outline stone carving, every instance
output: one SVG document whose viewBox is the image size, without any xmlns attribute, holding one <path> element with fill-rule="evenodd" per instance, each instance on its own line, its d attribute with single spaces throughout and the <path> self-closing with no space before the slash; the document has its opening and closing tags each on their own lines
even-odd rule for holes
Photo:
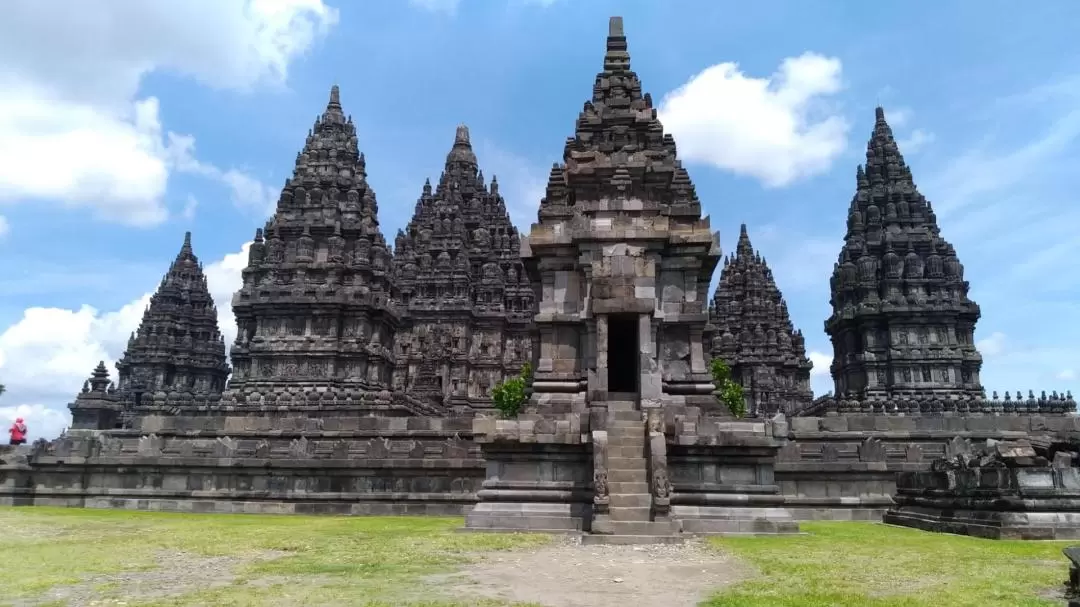
<svg viewBox="0 0 1080 607">
<path fill-rule="evenodd" d="M 162 455 L 164 444 L 164 439 L 153 434 L 140 437 L 138 444 L 138 455 L 146 457 L 157 457 Z"/>
<path fill-rule="evenodd" d="M 710 307 L 711 341 L 711 356 L 726 361 L 735 380 L 743 385 L 748 414 L 766 417 L 781 411 L 789 414 L 809 406 L 814 398 L 810 385 L 811 363 L 806 355 L 804 336 L 793 325 L 785 302 L 765 261 L 752 247 L 745 224 L 742 224 L 735 256 L 725 257 L 718 286 Z"/>
<path fill-rule="evenodd" d="M 857 190 L 850 204 L 845 242 L 831 277 L 832 316 L 824 324 L 834 346 L 832 370 L 836 395 L 876 399 L 930 395 L 938 398 L 981 397 L 983 392 L 979 375 L 982 360 L 974 345 L 974 330 L 981 313 L 977 304 L 968 298 L 968 286 L 953 246 L 942 238 L 931 203 L 916 189 L 910 168 L 906 165 L 880 107 L 866 153 L 866 164 L 857 168 Z M 887 370 L 896 383 L 871 382 L 879 369 Z M 896 336 L 892 343 L 882 343 L 871 336 L 883 330 Z M 940 335 L 956 335 L 956 343 L 944 343 Z"/>
<path fill-rule="evenodd" d="M 268 441 L 264 439 L 258 442 L 255 447 L 254 456 L 258 458 L 264 459 L 270 456 L 271 447 Z"/>
<path fill-rule="evenodd" d="M 905 448 L 905 461 L 912 463 L 922 462 L 924 458 L 922 449 L 918 444 L 910 443 Z"/>
<path fill-rule="evenodd" d="M 884 447 L 880 440 L 874 437 L 869 437 L 859 445 L 858 450 L 859 460 L 863 462 L 882 462 L 886 461 L 886 452 Z"/>
<path fill-rule="evenodd" d="M 490 336 L 495 343 L 528 344 L 534 295 L 531 286 L 501 279 L 504 266 L 513 277 L 522 273 L 517 234 L 494 179 L 488 188 L 470 142 L 468 127 L 461 125 L 456 130 L 454 142 L 436 187 L 426 181 L 410 222 L 395 238 L 393 276 L 400 293 L 404 317 L 397 334 L 395 383 L 460 411 L 492 406 L 481 380 L 494 372 L 496 382 L 517 373 L 532 356 L 527 348 L 514 347 L 500 361 L 479 359 L 496 354 L 494 347 L 481 348 L 480 342 Z M 471 233 L 466 239 L 465 226 L 471 226 Z"/>
<path fill-rule="evenodd" d="M 312 444 L 308 441 L 306 437 L 301 437 L 292 441 L 289 446 L 289 456 L 295 458 L 305 458 L 310 457 L 311 453 Z"/>
<path fill-rule="evenodd" d="M 607 473 L 607 463 L 608 447 L 607 432 L 602 430 L 593 430 L 592 434 L 593 452 L 593 496 L 594 510 L 601 514 L 606 512 L 609 503 Z"/>
<path fill-rule="evenodd" d="M 226 436 L 217 439 L 217 452 L 220 457 L 232 457 L 234 456 L 239 445 L 239 441 L 230 437 Z"/>
</svg>

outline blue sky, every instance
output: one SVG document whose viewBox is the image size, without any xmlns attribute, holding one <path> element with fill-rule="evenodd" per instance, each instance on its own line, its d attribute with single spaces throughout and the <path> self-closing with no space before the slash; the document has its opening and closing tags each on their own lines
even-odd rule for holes
<svg viewBox="0 0 1080 607">
<path fill-rule="evenodd" d="M 0 101 L 0 381 L 6 384 L 0 416 L 25 415 L 47 435 L 66 424 L 66 404 L 99 359 L 115 360 L 187 230 L 191 230 L 231 336 L 228 298 L 243 264 L 242 247 L 262 223 L 333 83 L 357 126 L 387 240 L 406 223 L 426 177 L 437 177 L 458 122 L 468 124 L 485 175 L 497 174 L 517 225 L 527 229 L 547 177 L 600 68 L 608 16 L 624 16 L 633 66 L 657 101 L 726 252 L 733 248 L 740 223 L 748 223 L 753 243 L 769 261 L 819 368 L 813 383 L 819 395 L 832 387 L 826 370 L 831 350 L 821 325 L 828 314 L 828 276 L 841 244 L 846 212 L 877 104 L 883 105 L 920 189 L 935 205 L 945 238 L 955 244 L 983 316 L 976 333 L 985 357 L 984 383 L 989 390 L 1080 389 L 1079 275 L 1071 262 L 1080 251 L 1080 204 L 1080 45 L 1070 25 L 1080 22 L 1080 5 L 1062 0 L 1022 7 L 1005 1 L 877 3 L 521 0 L 433 0 L 351 3 L 315 0 L 199 0 L 147 3 L 132 0 L 15 0 L 0 31 L 0 89 L 14 92 Z"/>
</svg>

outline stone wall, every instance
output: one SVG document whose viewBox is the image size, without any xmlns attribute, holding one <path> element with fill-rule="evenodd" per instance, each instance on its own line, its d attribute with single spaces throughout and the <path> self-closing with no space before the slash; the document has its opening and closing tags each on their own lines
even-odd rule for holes
<svg viewBox="0 0 1080 607">
<path fill-rule="evenodd" d="M 156 431 L 146 434 L 136 430 L 104 433 L 74 431 L 55 441 L 0 452 L 0 503 L 213 512 L 461 515 L 472 506 L 485 475 L 479 448 L 472 440 L 471 419 L 399 418 L 282 419 L 147 417 L 142 423 Z"/>
<path fill-rule="evenodd" d="M 592 508 L 592 430 L 600 427 L 588 415 L 570 414 L 556 421 L 523 415 L 517 420 L 478 419 L 480 432 L 475 434 L 471 418 L 371 417 L 322 418 L 222 416 L 146 416 L 138 429 L 106 432 L 73 431 L 54 442 L 0 450 L 0 504 L 27 504 L 221 512 L 288 512 L 378 514 L 464 514 L 478 501 L 488 502 L 490 526 L 508 525 L 529 502 L 544 524 L 578 526 Z M 928 416 L 864 415 L 790 418 L 784 425 L 769 421 L 781 446 L 773 466 L 767 447 L 726 452 L 724 466 L 710 465 L 717 445 L 748 438 L 726 434 L 744 423 L 673 415 L 666 420 L 673 509 L 681 512 L 732 495 L 752 493 L 762 508 L 787 508 L 796 519 L 879 519 L 893 503 L 897 473 L 927 471 L 932 460 L 944 455 L 946 442 L 957 436 L 975 441 L 1080 433 L 1080 416 Z M 551 511 L 555 503 L 574 504 Z"/>
<path fill-rule="evenodd" d="M 991 416 L 922 416 L 908 417 L 880 414 L 824 417 L 798 417 L 790 419 L 789 440 L 780 450 L 775 467 L 775 476 L 786 506 L 797 519 L 845 519 L 878 520 L 893 503 L 897 473 L 927 471 L 931 461 L 944 455 L 946 442 L 957 436 L 976 442 L 988 439 L 1016 439 L 1034 435 L 1066 435 L 1080 431 L 1080 417 L 1069 415 L 1037 416 L 1033 415 Z"/>
</svg>

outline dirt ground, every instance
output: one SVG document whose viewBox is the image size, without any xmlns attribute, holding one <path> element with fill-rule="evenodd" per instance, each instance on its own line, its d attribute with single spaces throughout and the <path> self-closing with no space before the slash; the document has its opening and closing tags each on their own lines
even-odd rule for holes
<svg viewBox="0 0 1080 607">
<path fill-rule="evenodd" d="M 126 605 L 129 601 L 136 602 L 186 594 L 191 592 L 229 585 L 236 580 L 235 570 L 243 564 L 282 557 L 285 553 L 267 552 L 254 553 L 243 558 L 234 557 L 210 557 L 179 552 L 162 551 L 156 555 L 152 568 L 141 570 L 91 576 L 76 584 L 54 587 L 41 596 L 33 599 L 14 602 L 15 607 L 35 607 L 39 605 L 54 605 L 58 603 L 72 607 L 83 607 L 107 605 Z"/>
<path fill-rule="evenodd" d="M 440 586 L 441 591 L 456 599 L 486 598 L 539 604 L 547 607 L 694 607 L 715 591 L 751 576 L 753 572 L 730 556 L 706 549 L 698 542 L 683 545 L 603 546 L 582 545 L 578 539 L 568 539 L 536 550 L 490 554 L 459 572 L 428 580 Z"/>
</svg>

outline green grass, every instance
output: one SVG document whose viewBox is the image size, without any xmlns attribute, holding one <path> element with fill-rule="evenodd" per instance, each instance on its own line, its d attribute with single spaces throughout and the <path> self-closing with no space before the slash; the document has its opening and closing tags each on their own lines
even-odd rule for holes
<svg viewBox="0 0 1080 607">
<path fill-rule="evenodd" d="M 92 599 L 124 599 L 127 605 L 174 607 L 197 605 L 361 605 L 369 607 L 500 607 L 499 602 L 454 602 L 431 576 L 454 571 L 481 552 L 537 546 L 550 540 L 544 536 L 457 533 L 462 519 L 385 517 L 367 518 L 246 515 L 199 515 L 45 508 L 0 508 L 0 584 L 5 590 L 0 601 L 35 598 L 43 604 L 65 605 L 67 600 L 50 601 L 50 592 L 76 588 Z M 1051 597 L 1068 573 L 1060 542 L 991 541 L 921 532 L 866 523 L 805 523 L 800 536 L 716 538 L 709 545 L 738 557 L 755 575 L 704 602 L 709 607 L 982 607 L 992 605 L 1007 607 L 1060 606 Z M 225 558 L 219 568 L 234 570 L 232 575 L 217 575 L 218 585 L 210 583 L 214 572 L 196 569 L 166 582 L 181 594 L 165 597 L 124 597 L 132 576 L 165 576 L 155 559 L 163 555 L 188 555 L 183 563 L 208 563 L 207 558 Z"/>
<path fill-rule="evenodd" d="M 871 523 L 802 523 L 805 536 L 718 538 L 710 540 L 713 546 L 736 555 L 759 571 L 760 577 L 742 583 L 706 602 L 711 607 L 984 607 L 1060 607 L 1064 601 L 1047 598 L 1061 588 L 1069 567 L 1061 551 L 1067 543 L 1055 542 L 998 541 L 929 533 Z"/>
<path fill-rule="evenodd" d="M 127 605 L 363 605 L 371 607 L 398 606 L 406 602 L 417 607 L 453 606 L 453 602 L 440 601 L 435 589 L 418 584 L 422 576 L 449 571 L 470 560 L 474 553 L 539 545 L 551 540 L 545 536 L 457 533 L 463 521 L 453 518 L 385 517 L 314 517 L 254 515 L 197 515 L 97 510 L 37 508 L 0 508 L 0 583 L 6 599 L 40 596 L 53 587 L 70 586 L 90 577 L 99 595 L 120 597 L 118 586 L 101 579 L 120 572 L 155 569 L 155 554 L 180 552 L 211 557 L 237 557 L 239 575 L 228 587 L 199 589 L 198 580 L 193 580 L 189 592 L 179 597 L 148 601 L 128 600 Z M 270 552 L 286 554 L 269 561 L 254 558 Z"/>
</svg>

